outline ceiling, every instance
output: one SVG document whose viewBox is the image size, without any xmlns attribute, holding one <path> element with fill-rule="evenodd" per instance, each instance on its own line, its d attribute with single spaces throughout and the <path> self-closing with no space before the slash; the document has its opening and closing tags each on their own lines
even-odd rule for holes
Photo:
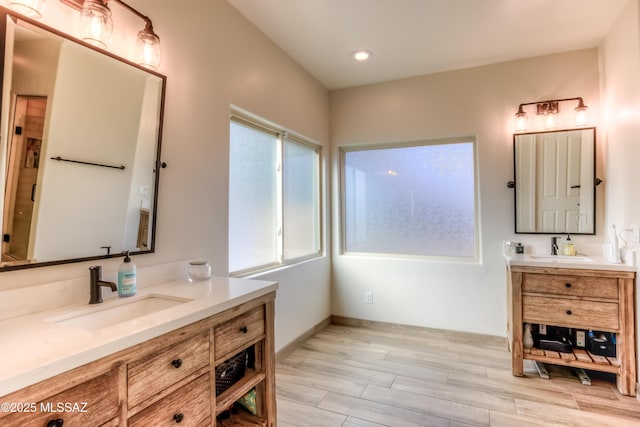
<svg viewBox="0 0 640 427">
<path fill-rule="evenodd" d="M 337 89 L 536 56 L 592 47 L 597 45 L 610 28 L 629 0 L 227 0 L 297 62 L 320 81 L 327 89 Z M 359 48 L 373 51 L 372 59 L 364 63 L 358 63 L 351 58 L 351 53 Z"/>
</svg>

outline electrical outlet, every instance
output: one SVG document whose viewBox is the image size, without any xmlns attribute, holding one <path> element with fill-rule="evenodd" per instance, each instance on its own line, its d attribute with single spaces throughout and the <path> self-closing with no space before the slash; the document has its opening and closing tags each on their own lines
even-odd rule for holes
<svg viewBox="0 0 640 427">
<path fill-rule="evenodd" d="M 632 241 L 635 243 L 640 243 L 640 226 L 637 224 L 632 224 L 630 227 L 632 231 Z"/>
<path fill-rule="evenodd" d="M 577 347 L 585 347 L 585 331 L 581 330 L 577 330 L 579 331 L 576 331 L 576 343 L 575 343 Z"/>
<path fill-rule="evenodd" d="M 373 292 L 369 291 L 365 291 L 364 296 L 364 300 L 365 304 L 373 304 Z"/>
<path fill-rule="evenodd" d="M 539 334 L 542 335 L 546 335 L 547 333 L 546 325 L 540 324 L 539 327 Z"/>
</svg>

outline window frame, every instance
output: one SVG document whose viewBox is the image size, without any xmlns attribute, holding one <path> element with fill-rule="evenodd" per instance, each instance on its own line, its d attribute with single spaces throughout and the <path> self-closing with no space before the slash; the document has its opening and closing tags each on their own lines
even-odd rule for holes
<svg viewBox="0 0 640 427">
<path fill-rule="evenodd" d="M 397 142 L 389 142 L 369 144 L 360 144 L 339 146 L 339 172 L 338 176 L 339 182 L 340 219 L 339 242 L 338 254 L 342 256 L 350 256 L 380 258 L 411 259 L 473 263 L 477 263 L 481 261 L 480 241 L 481 237 L 480 222 L 479 181 L 477 137 L 473 136 L 460 137 L 425 139 Z M 474 241 L 473 256 L 427 255 L 394 253 L 390 252 L 364 252 L 348 251 L 346 247 L 347 243 L 346 238 L 347 231 L 346 216 L 346 155 L 350 152 L 404 148 L 453 144 L 458 143 L 472 143 L 474 175 L 473 176 L 474 192 Z"/>
<path fill-rule="evenodd" d="M 271 263 L 259 265 L 239 270 L 228 271 L 229 277 L 244 277 L 277 269 L 321 257 L 324 251 L 323 181 L 323 151 L 321 145 L 301 135 L 249 114 L 233 110 L 230 115 L 229 126 L 234 122 L 277 137 L 277 153 L 276 176 L 277 190 L 276 203 L 278 210 L 276 214 L 278 224 L 275 230 L 277 246 L 276 251 L 276 261 Z M 316 213 L 318 222 L 317 233 L 317 250 L 309 254 L 287 259 L 284 250 L 284 240 L 287 231 L 284 226 L 285 220 L 284 173 L 286 166 L 284 160 L 284 146 L 287 141 L 301 145 L 310 149 L 316 153 L 317 169 L 317 209 Z M 231 136 L 228 143 L 231 144 Z"/>
</svg>

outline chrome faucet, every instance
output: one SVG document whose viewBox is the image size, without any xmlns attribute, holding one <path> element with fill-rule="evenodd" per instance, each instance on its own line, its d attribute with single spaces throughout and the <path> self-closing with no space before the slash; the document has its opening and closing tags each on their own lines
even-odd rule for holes
<svg viewBox="0 0 640 427">
<path fill-rule="evenodd" d="M 557 241 L 558 237 L 554 236 L 552 237 L 551 238 L 551 255 L 558 255 L 559 245 L 558 247 Z"/>
<path fill-rule="evenodd" d="M 101 278 L 101 266 L 98 265 L 89 267 L 90 275 L 90 299 L 89 304 L 97 304 L 103 302 L 102 298 L 101 289 L 102 286 L 109 287 L 113 293 L 114 292 L 117 291 L 117 286 L 114 282 L 103 281 Z"/>
</svg>

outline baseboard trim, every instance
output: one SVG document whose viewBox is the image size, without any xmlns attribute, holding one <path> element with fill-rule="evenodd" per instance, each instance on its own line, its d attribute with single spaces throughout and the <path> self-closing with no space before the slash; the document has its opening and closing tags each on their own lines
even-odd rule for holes
<svg viewBox="0 0 640 427">
<path fill-rule="evenodd" d="M 508 341 L 506 337 L 502 337 L 484 334 L 432 328 L 420 326 L 408 325 L 368 320 L 332 315 L 331 318 L 331 324 L 354 327 L 367 328 L 377 330 L 392 332 L 401 332 L 401 333 L 421 331 L 455 340 L 486 345 L 487 344 L 506 347 Z"/>
<path fill-rule="evenodd" d="M 280 362 L 280 361 L 288 356 L 301 346 L 306 341 L 313 336 L 331 324 L 331 317 L 327 317 L 327 318 L 317 324 L 311 328 L 300 335 L 291 342 L 277 352 L 276 353 L 276 362 Z"/>
</svg>

